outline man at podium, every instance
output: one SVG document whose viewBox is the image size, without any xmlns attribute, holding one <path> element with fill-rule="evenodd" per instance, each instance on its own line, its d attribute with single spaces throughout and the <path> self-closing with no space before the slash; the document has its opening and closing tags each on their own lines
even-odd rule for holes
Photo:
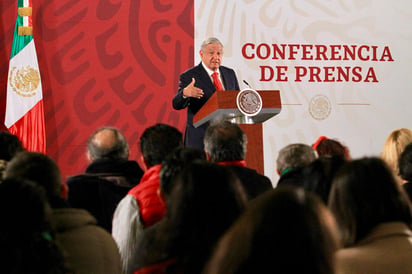
<svg viewBox="0 0 412 274">
<path fill-rule="evenodd" d="M 208 122 L 196 128 L 193 126 L 193 117 L 216 90 L 239 90 L 239 84 L 235 73 L 233 69 L 221 65 L 223 54 L 223 45 L 216 37 L 211 37 L 202 42 L 200 51 L 201 63 L 194 67 L 187 70 L 180 75 L 179 81 L 179 85 L 177 93 L 173 99 L 173 108 L 179 110 L 187 108 L 187 121 L 184 140 L 185 146 L 195 147 L 203 150 L 203 139 Z"/>
</svg>

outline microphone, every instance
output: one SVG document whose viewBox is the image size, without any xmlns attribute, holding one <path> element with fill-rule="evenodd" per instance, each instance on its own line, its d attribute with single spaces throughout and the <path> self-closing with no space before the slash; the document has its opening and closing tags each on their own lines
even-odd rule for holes
<svg viewBox="0 0 412 274">
<path fill-rule="evenodd" d="M 243 80 L 244 84 L 245 83 L 251 90 L 252 88 L 246 80 Z"/>
</svg>

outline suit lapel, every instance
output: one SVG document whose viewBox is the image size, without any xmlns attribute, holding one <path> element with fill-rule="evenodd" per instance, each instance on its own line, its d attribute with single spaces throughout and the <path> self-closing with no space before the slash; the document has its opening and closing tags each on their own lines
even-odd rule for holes
<svg viewBox="0 0 412 274">
<path fill-rule="evenodd" d="M 220 66 L 219 69 L 219 73 L 220 73 L 224 88 L 226 90 L 228 89 L 227 80 L 226 74 L 224 72 L 221 68 Z"/>
<path fill-rule="evenodd" d="M 214 85 L 210 78 L 210 77 L 207 72 L 203 67 L 201 63 L 197 66 L 197 72 L 199 76 L 198 78 L 201 82 L 198 86 L 208 91 L 214 91 L 215 89 Z M 206 88 L 203 88 L 204 87 Z"/>
</svg>

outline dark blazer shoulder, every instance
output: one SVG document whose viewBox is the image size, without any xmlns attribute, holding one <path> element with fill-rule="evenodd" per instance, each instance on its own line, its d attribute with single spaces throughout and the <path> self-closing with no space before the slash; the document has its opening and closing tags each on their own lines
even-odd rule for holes
<svg viewBox="0 0 412 274">
<path fill-rule="evenodd" d="M 222 71 L 220 72 L 230 72 L 234 73 L 234 69 L 230 68 L 231 67 L 223 66 L 223 65 L 218 68 Z"/>
<path fill-rule="evenodd" d="M 273 189 L 272 181 L 266 176 L 259 173 L 255 170 L 247 167 L 232 165 L 234 166 L 228 166 L 236 175 L 240 180 L 248 195 L 249 199 L 252 199 L 258 196 L 264 192 L 268 190 Z"/>
<path fill-rule="evenodd" d="M 203 67 L 201 63 L 200 63 L 197 65 L 192 67 L 181 73 L 181 77 L 182 76 L 197 74 L 202 74 L 206 73 L 207 74 L 206 70 Z"/>
</svg>

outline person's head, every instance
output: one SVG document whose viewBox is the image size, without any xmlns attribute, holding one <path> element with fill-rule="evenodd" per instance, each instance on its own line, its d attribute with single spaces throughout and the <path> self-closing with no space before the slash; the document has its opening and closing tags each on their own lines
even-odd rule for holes
<svg viewBox="0 0 412 274">
<path fill-rule="evenodd" d="M 119 129 L 111 127 L 102 127 L 97 130 L 89 137 L 87 145 L 88 153 L 88 157 L 90 161 L 94 161 L 98 159 L 106 158 L 127 160 L 129 156 L 129 146 L 127 141 L 124 135 Z"/>
<path fill-rule="evenodd" d="M 63 183 L 60 171 L 56 163 L 47 155 L 37 152 L 32 152 L 24 151 L 17 154 L 9 163 L 5 171 L 4 178 L 18 178 L 30 180 L 42 186 L 45 190 L 50 203 L 57 198 L 61 198 L 63 196 L 67 195 L 67 186 Z"/>
<path fill-rule="evenodd" d="M 1 268 L 3 273 L 68 273 L 66 267 L 62 251 L 58 248 L 54 241 L 54 233 L 51 224 L 51 210 L 47 202 L 44 189 L 39 185 L 31 181 L 13 178 L 7 178 L 0 185 L 0 217 L 2 221 L 0 228 L 0 256 L 2 260 Z"/>
<path fill-rule="evenodd" d="M 289 171 L 294 169 L 299 168 L 306 166 L 317 158 L 317 154 L 315 150 L 310 146 L 305 144 L 299 143 L 295 143 L 286 146 L 279 151 L 278 156 L 276 161 L 277 167 L 277 171 L 279 175 L 282 175 Z"/>
<path fill-rule="evenodd" d="M 399 174 L 403 180 L 410 182 L 412 182 L 412 143 L 411 143 L 409 144 L 408 144 L 400 155 L 398 162 Z"/>
<path fill-rule="evenodd" d="M 246 135 L 243 131 L 238 125 L 225 120 L 220 120 L 211 123 L 206 130 L 204 138 L 204 146 L 206 154 L 209 160 L 215 162 L 232 161 L 243 160 L 245 159 L 247 144 L 247 139 Z"/>
<path fill-rule="evenodd" d="M 10 161 L 16 154 L 17 153 L 24 150 L 23 146 L 18 137 L 14 135 L 7 131 L 0 131 L 0 160 Z"/>
<path fill-rule="evenodd" d="M 223 45 L 218 39 L 214 37 L 210 37 L 203 41 L 201 45 L 200 54 L 202 62 L 210 69 L 213 71 L 217 71 L 220 66 L 222 61 L 223 51 Z"/>
<path fill-rule="evenodd" d="M 164 159 L 175 149 L 183 145 L 183 140 L 182 135 L 180 131 L 174 127 L 166 124 L 159 123 L 153 126 L 146 128 L 140 138 L 140 150 L 142 154 L 144 162 L 147 168 L 149 168 L 155 165 L 161 164 Z"/>
<path fill-rule="evenodd" d="M 334 273 L 334 253 L 339 247 L 339 240 L 338 231 L 332 214 L 320 199 L 312 193 L 306 192 L 301 188 L 288 187 L 282 186 L 266 192 L 251 202 L 245 211 L 224 235 L 219 242 L 205 269 L 205 274 L 258 273 L 297 273 L 330 274 Z"/>
<path fill-rule="evenodd" d="M 160 189 L 162 194 L 167 198 L 170 194 L 173 187 L 174 178 L 188 165 L 197 160 L 206 160 L 205 153 L 201 150 L 196 148 L 188 147 L 179 147 L 166 157 L 166 159 L 162 162 L 162 166 L 160 172 Z"/>
<path fill-rule="evenodd" d="M 330 191 L 333 179 L 336 173 L 339 169 L 346 161 L 342 156 L 333 155 L 335 156 L 321 156 L 306 166 L 303 170 L 302 181 L 303 179 L 303 186 L 305 190 L 310 191 L 316 194 L 327 204 Z"/>
<path fill-rule="evenodd" d="M 405 146 L 412 142 L 412 130 L 405 128 L 401 128 L 395 130 L 391 132 L 385 141 L 383 149 L 381 153 L 381 158 L 384 160 L 394 173 L 395 176 L 397 177 L 399 173 L 398 166 L 398 160 L 399 156 L 402 152 L 404 150 Z M 400 183 L 400 179 L 397 181 Z"/>
<path fill-rule="evenodd" d="M 218 239 L 228 228 L 240 214 L 244 208 L 247 202 L 246 195 L 240 182 L 228 167 L 205 161 L 197 161 L 185 167 L 181 173 L 175 178 L 174 187 L 167 201 L 167 210 L 165 222 L 168 231 L 161 233 L 170 240 L 170 252 L 178 257 L 178 263 L 183 265 L 184 273 L 198 273 L 209 255 L 211 250 Z"/>
<path fill-rule="evenodd" d="M 324 136 L 320 136 L 318 139 L 312 146 L 317 152 L 319 157 L 320 156 L 340 156 L 347 160 L 350 160 L 350 156 L 349 149 L 340 142 L 336 140 L 332 139 L 330 139 Z"/>
<path fill-rule="evenodd" d="M 0 215 L 2 220 L 4 221 L 0 227 L 1 232 L 0 235 L 3 239 L 11 237 L 16 241 L 20 241 L 19 237 L 27 239 L 31 236 L 35 235 L 40 236 L 44 232 L 48 233 L 51 228 L 50 219 L 51 211 L 46 198 L 45 190 L 40 185 L 28 180 L 20 178 L 6 178 L 0 185 Z"/>
<path fill-rule="evenodd" d="M 353 245 L 363 238 L 375 227 L 380 224 L 388 222 L 402 222 L 411 227 L 412 223 L 412 218 L 411 207 L 406 194 L 398 183 L 396 182 L 392 173 L 382 159 L 372 157 L 370 158 L 363 158 L 348 162 L 337 172 L 333 181 L 332 187 L 329 198 L 329 206 L 334 214 L 343 236 L 343 243 L 347 246 Z"/>
</svg>

